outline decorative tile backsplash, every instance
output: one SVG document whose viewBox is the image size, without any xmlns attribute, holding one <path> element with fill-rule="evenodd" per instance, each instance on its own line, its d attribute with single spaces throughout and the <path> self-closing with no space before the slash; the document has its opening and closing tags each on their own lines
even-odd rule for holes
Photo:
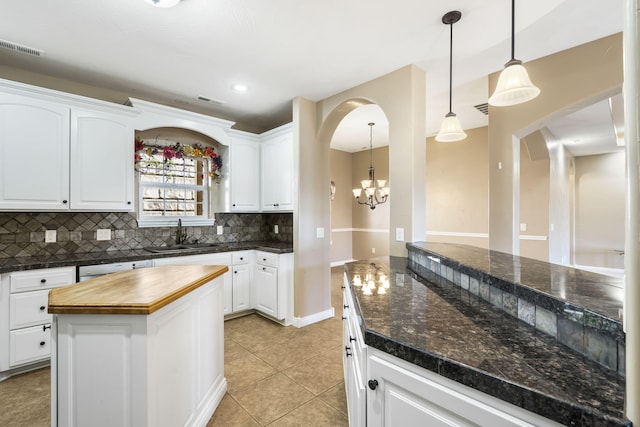
<svg viewBox="0 0 640 427">
<path fill-rule="evenodd" d="M 138 228 L 134 213 L 43 213 L 5 212 L 0 214 L 0 258 L 70 254 L 74 253 L 140 249 L 147 246 L 157 246 L 175 243 L 175 227 L 160 227 Z M 215 226 L 185 226 L 189 242 L 214 243 L 225 243 L 247 241 L 270 241 L 293 242 L 293 217 L 291 213 L 262 213 L 252 214 L 220 213 L 215 215 Z M 111 240 L 98 241 L 96 237 L 96 229 L 111 229 Z M 56 243 L 45 243 L 45 230 L 57 230 L 57 239 Z M 224 231 L 221 236 L 216 233 L 217 226 L 222 226 Z M 274 227 L 277 223 L 280 233 L 274 234 Z"/>
</svg>

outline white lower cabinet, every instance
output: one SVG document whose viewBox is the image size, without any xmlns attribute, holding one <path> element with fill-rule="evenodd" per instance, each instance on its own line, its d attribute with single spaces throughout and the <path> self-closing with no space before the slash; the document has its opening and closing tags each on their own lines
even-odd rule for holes
<svg viewBox="0 0 640 427">
<path fill-rule="evenodd" d="M 257 263 L 256 265 L 254 290 L 255 308 L 265 314 L 275 317 L 278 315 L 278 273 L 277 268 Z"/>
<path fill-rule="evenodd" d="M 349 423 L 351 427 L 442 426 L 488 426 L 497 427 L 518 426 L 522 427 L 545 426 L 560 426 L 551 420 L 461 384 L 364 344 L 359 325 L 360 321 L 354 307 L 348 282 L 345 275 L 343 299 L 343 325 L 344 343 L 343 364 Z"/>
<path fill-rule="evenodd" d="M 278 320 L 283 320 L 285 324 L 291 324 L 293 317 L 293 253 L 278 254 L 256 250 L 255 253 L 255 269 L 251 288 L 253 305 L 255 309 L 262 313 L 272 317 Z"/>
<path fill-rule="evenodd" d="M 50 342 L 52 316 L 48 312 L 48 294 L 50 289 L 75 283 L 76 279 L 75 267 L 58 268 L 22 271 L 8 273 L 0 275 L 0 380 L 27 368 L 35 363 L 48 361 L 51 349 Z"/>
<path fill-rule="evenodd" d="M 252 259 L 252 251 L 233 252 L 232 284 L 231 301 L 232 313 L 235 313 L 251 309 L 251 290 L 252 268 L 253 264 Z"/>
</svg>

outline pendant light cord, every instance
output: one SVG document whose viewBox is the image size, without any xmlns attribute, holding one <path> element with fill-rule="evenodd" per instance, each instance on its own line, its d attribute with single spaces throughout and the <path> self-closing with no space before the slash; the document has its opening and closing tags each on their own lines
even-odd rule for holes
<svg viewBox="0 0 640 427">
<path fill-rule="evenodd" d="M 449 80 L 449 114 L 452 114 L 452 54 L 453 32 L 453 23 L 450 23 L 450 54 L 449 63 L 450 67 Z"/>
<path fill-rule="evenodd" d="M 516 61 L 515 56 L 515 4 L 515 0 L 512 0 L 512 4 L 511 29 L 511 61 L 509 62 Z"/>
</svg>

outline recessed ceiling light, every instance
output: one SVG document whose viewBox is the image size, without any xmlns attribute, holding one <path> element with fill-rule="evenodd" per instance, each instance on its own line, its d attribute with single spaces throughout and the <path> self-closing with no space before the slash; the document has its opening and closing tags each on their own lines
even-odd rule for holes
<svg viewBox="0 0 640 427">
<path fill-rule="evenodd" d="M 154 6 L 162 8 L 168 8 L 176 6 L 182 0 L 144 0 L 148 3 Z"/>
<path fill-rule="evenodd" d="M 242 84 L 234 84 L 233 86 L 232 84 L 232 89 L 238 92 L 246 92 L 248 91 L 248 87 L 246 85 Z"/>
</svg>

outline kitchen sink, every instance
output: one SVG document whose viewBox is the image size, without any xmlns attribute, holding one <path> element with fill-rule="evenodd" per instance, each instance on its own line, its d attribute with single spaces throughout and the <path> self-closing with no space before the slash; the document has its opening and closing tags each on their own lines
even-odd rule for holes
<svg viewBox="0 0 640 427">
<path fill-rule="evenodd" d="M 195 244 L 189 244 L 175 245 L 165 246 L 145 247 L 144 249 L 149 252 L 156 253 L 176 253 L 183 252 L 194 251 L 202 249 L 212 248 L 220 245 L 216 243 L 197 243 Z"/>
</svg>

